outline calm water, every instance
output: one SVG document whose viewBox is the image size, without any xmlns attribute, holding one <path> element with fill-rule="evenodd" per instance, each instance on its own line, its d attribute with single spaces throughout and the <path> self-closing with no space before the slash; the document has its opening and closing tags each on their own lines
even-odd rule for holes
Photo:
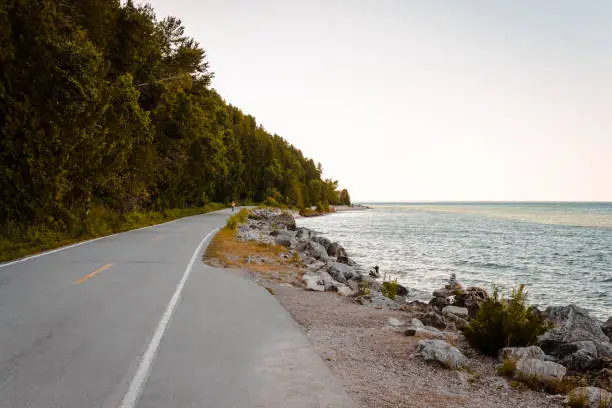
<svg viewBox="0 0 612 408">
<path fill-rule="evenodd" d="M 299 219 L 298 224 L 321 232 L 344 246 L 351 257 L 364 266 L 379 265 L 382 273 L 387 273 L 409 288 L 412 297 L 427 299 L 432 290 L 442 286 L 453 271 L 464 285 L 476 285 L 490 289 L 493 283 L 510 289 L 521 283 L 527 284 L 530 302 L 542 306 L 576 303 L 588 309 L 601 320 L 612 315 L 612 203 L 447 203 L 443 204 L 371 204 L 372 210 L 339 213 L 324 217 Z"/>
</svg>

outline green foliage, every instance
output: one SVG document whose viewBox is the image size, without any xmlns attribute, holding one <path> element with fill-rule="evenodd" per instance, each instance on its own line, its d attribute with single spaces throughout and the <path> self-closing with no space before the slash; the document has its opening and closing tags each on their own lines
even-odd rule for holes
<svg viewBox="0 0 612 408">
<path fill-rule="evenodd" d="M 527 293 L 522 284 L 518 290 L 513 290 L 509 300 L 500 297 L 499 288 L 494 288 L 492 297 L 485 301 L 476 317 L 472 319 L 464 331 L 465 337 L 472 346 L 488 355 L 496 355 L 499 349 L 504 347 L 527 346 L 535 343 L 539 335 L 545 332 L 548 328 L 543 318 L 529 310 L 526 304 Z"/>
<path fill-rule="evenodd" d="M 160 223 L 187 216 L 214 211 L 224 208 L 223 204 L 211 203 L 203 207 L 197 207 L 186 209 L 168 209 L 161 211 L 135 211 L 122 214 L 100 205 L 93 206 L 87 216 L 77 222 L 68 223 L 55 219 L 49 219 L 47 223 L 25 228 L 14 223 L 8 223 L 3 226 L 3 230 L 0 236 L 0 262 L 20 257 L 32 253 L 42 251 L 83 240 L 102 236 Z"/>
<path fill-rule="evenodd" d="M 385 276 L 382 283 L 381 288 L 381 293 L 386 297 L 393 300 L 396 298 L 398 290 L 399 285 L 397 281 L 397 278 L 393 280 L 388 280 L 386 276 Z"/>
<path fill-rule="evenodd" d="M 517 361 L 511 358 L 507 357 L 503 361 L 497 368 L 496 370 L 498 375 L 506 377 L 513 377 L 516 371 L 516 367 Z"/>
<path fill-rule="evenodd" d="M 350 196 L 348 192 L 348 190 L 344 189 L 340 192 L 339 197 L 339 204 L 344 205 L 350 206 L 351 204 Z"/>
<path fill-rule="evenodd" d="M 225 229 L 226 228 L 227 229 L 234 230 L 241 224 L 247 221 L 249 213 L 250 212 L 246 209 L 242 209 L 236 214 L 229 217 L 226 223 Z"/>
<path fill-rule="evenodd" d="M 576 392 L 571 392 L 568 396 L 568 404 L 570 407 L 577 408 L 584 408 L 588 406 L 588 393 L 575 391 Z"/>
<path fill-rule="evenodd" d="M 7 0 L 0 3 L 0 191 L 0 233 L 2 241 L 17 247 L 28 242 L 49 241 L 53 237 L 74 237 L 71 231 L 80 229 L 91 235 L 113 230 L 115 225 L 128 214 L 150 214 L 172 209 L 198 208 L 210 202 L 267 202 L 271 205 L 307 208 L 317 202 L 335 204 L 339 202 L 336 181 L 322 178 L 322 168 L 281 137 L 268 132 L 251 117 L 225 101 L 210 85 L 212 76 L 204 49 L 186 34 L 181 21 L 173 16 L 158 21 L 152 8 L 118 0 Z M 104 215 L 92 217 L 91 212 L 105 211 Z"/>
</svg>

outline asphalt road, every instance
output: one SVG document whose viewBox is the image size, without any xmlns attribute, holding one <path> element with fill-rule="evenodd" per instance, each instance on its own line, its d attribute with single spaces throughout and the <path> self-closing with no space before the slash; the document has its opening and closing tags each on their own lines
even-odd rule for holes
<svg viewBox="0 0 612 408">
<path fill-rule="evenodd" d="M 223 270 L 206 266 L 200 259 L 213 232 L 225 223 L 229 210 L 186 218 L 165 224 L 106 237 L 18 262 L 0 265 L 0 408 L 78 408 L 287 407 L 353 407 L 340 385 L 289 315 L 265 289 L 248 280 Z"/>
</svg>

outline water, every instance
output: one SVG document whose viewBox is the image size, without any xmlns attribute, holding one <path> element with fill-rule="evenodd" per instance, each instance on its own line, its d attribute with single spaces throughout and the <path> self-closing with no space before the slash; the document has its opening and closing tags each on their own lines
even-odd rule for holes
<svg viewBox="0 0 612 408">
<path fill-rule="evenodd" d="M 428 299 L 432 290 L 443 285 L 452 272 L 464 286 L 476 285 L 490 290 L 493 284 L 509 289 L 525 282 L 529 295 L 529 302 L 540 306 L 576 304 L 586 308 L 599 319 L 607 319 L 612 313 L 612 203 L 444 203 L 440 204 L 373 204 L 371 210 L 337 213 L 329 216 L 299 219 L 298 224 L 321 232 L 346 248 L 350 257 L 365 266 L 379 265 L 382 273 L 387 273 L 409 288 L 413 298 Z"/>
</svg>

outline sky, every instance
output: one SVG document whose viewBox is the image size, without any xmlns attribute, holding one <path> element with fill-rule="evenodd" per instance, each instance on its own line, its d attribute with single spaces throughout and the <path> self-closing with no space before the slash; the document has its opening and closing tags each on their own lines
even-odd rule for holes
<svg viewBox="0 0 612 408">
<path fill-rule="evenodd" d="M 268 132 L 279 134 L 323 166 L 324 174 L 349 190 L 353 201 L 612 201 L 612 5 L 612 1 L 520 0 L 323 1 L 151 0 L 159 18 L 172 15 L 182 19 L 187 34 L 195 38 L 205 50 L 215 76 L 211 85 L 230 103 L 253 115 Z"/>
</svg>

